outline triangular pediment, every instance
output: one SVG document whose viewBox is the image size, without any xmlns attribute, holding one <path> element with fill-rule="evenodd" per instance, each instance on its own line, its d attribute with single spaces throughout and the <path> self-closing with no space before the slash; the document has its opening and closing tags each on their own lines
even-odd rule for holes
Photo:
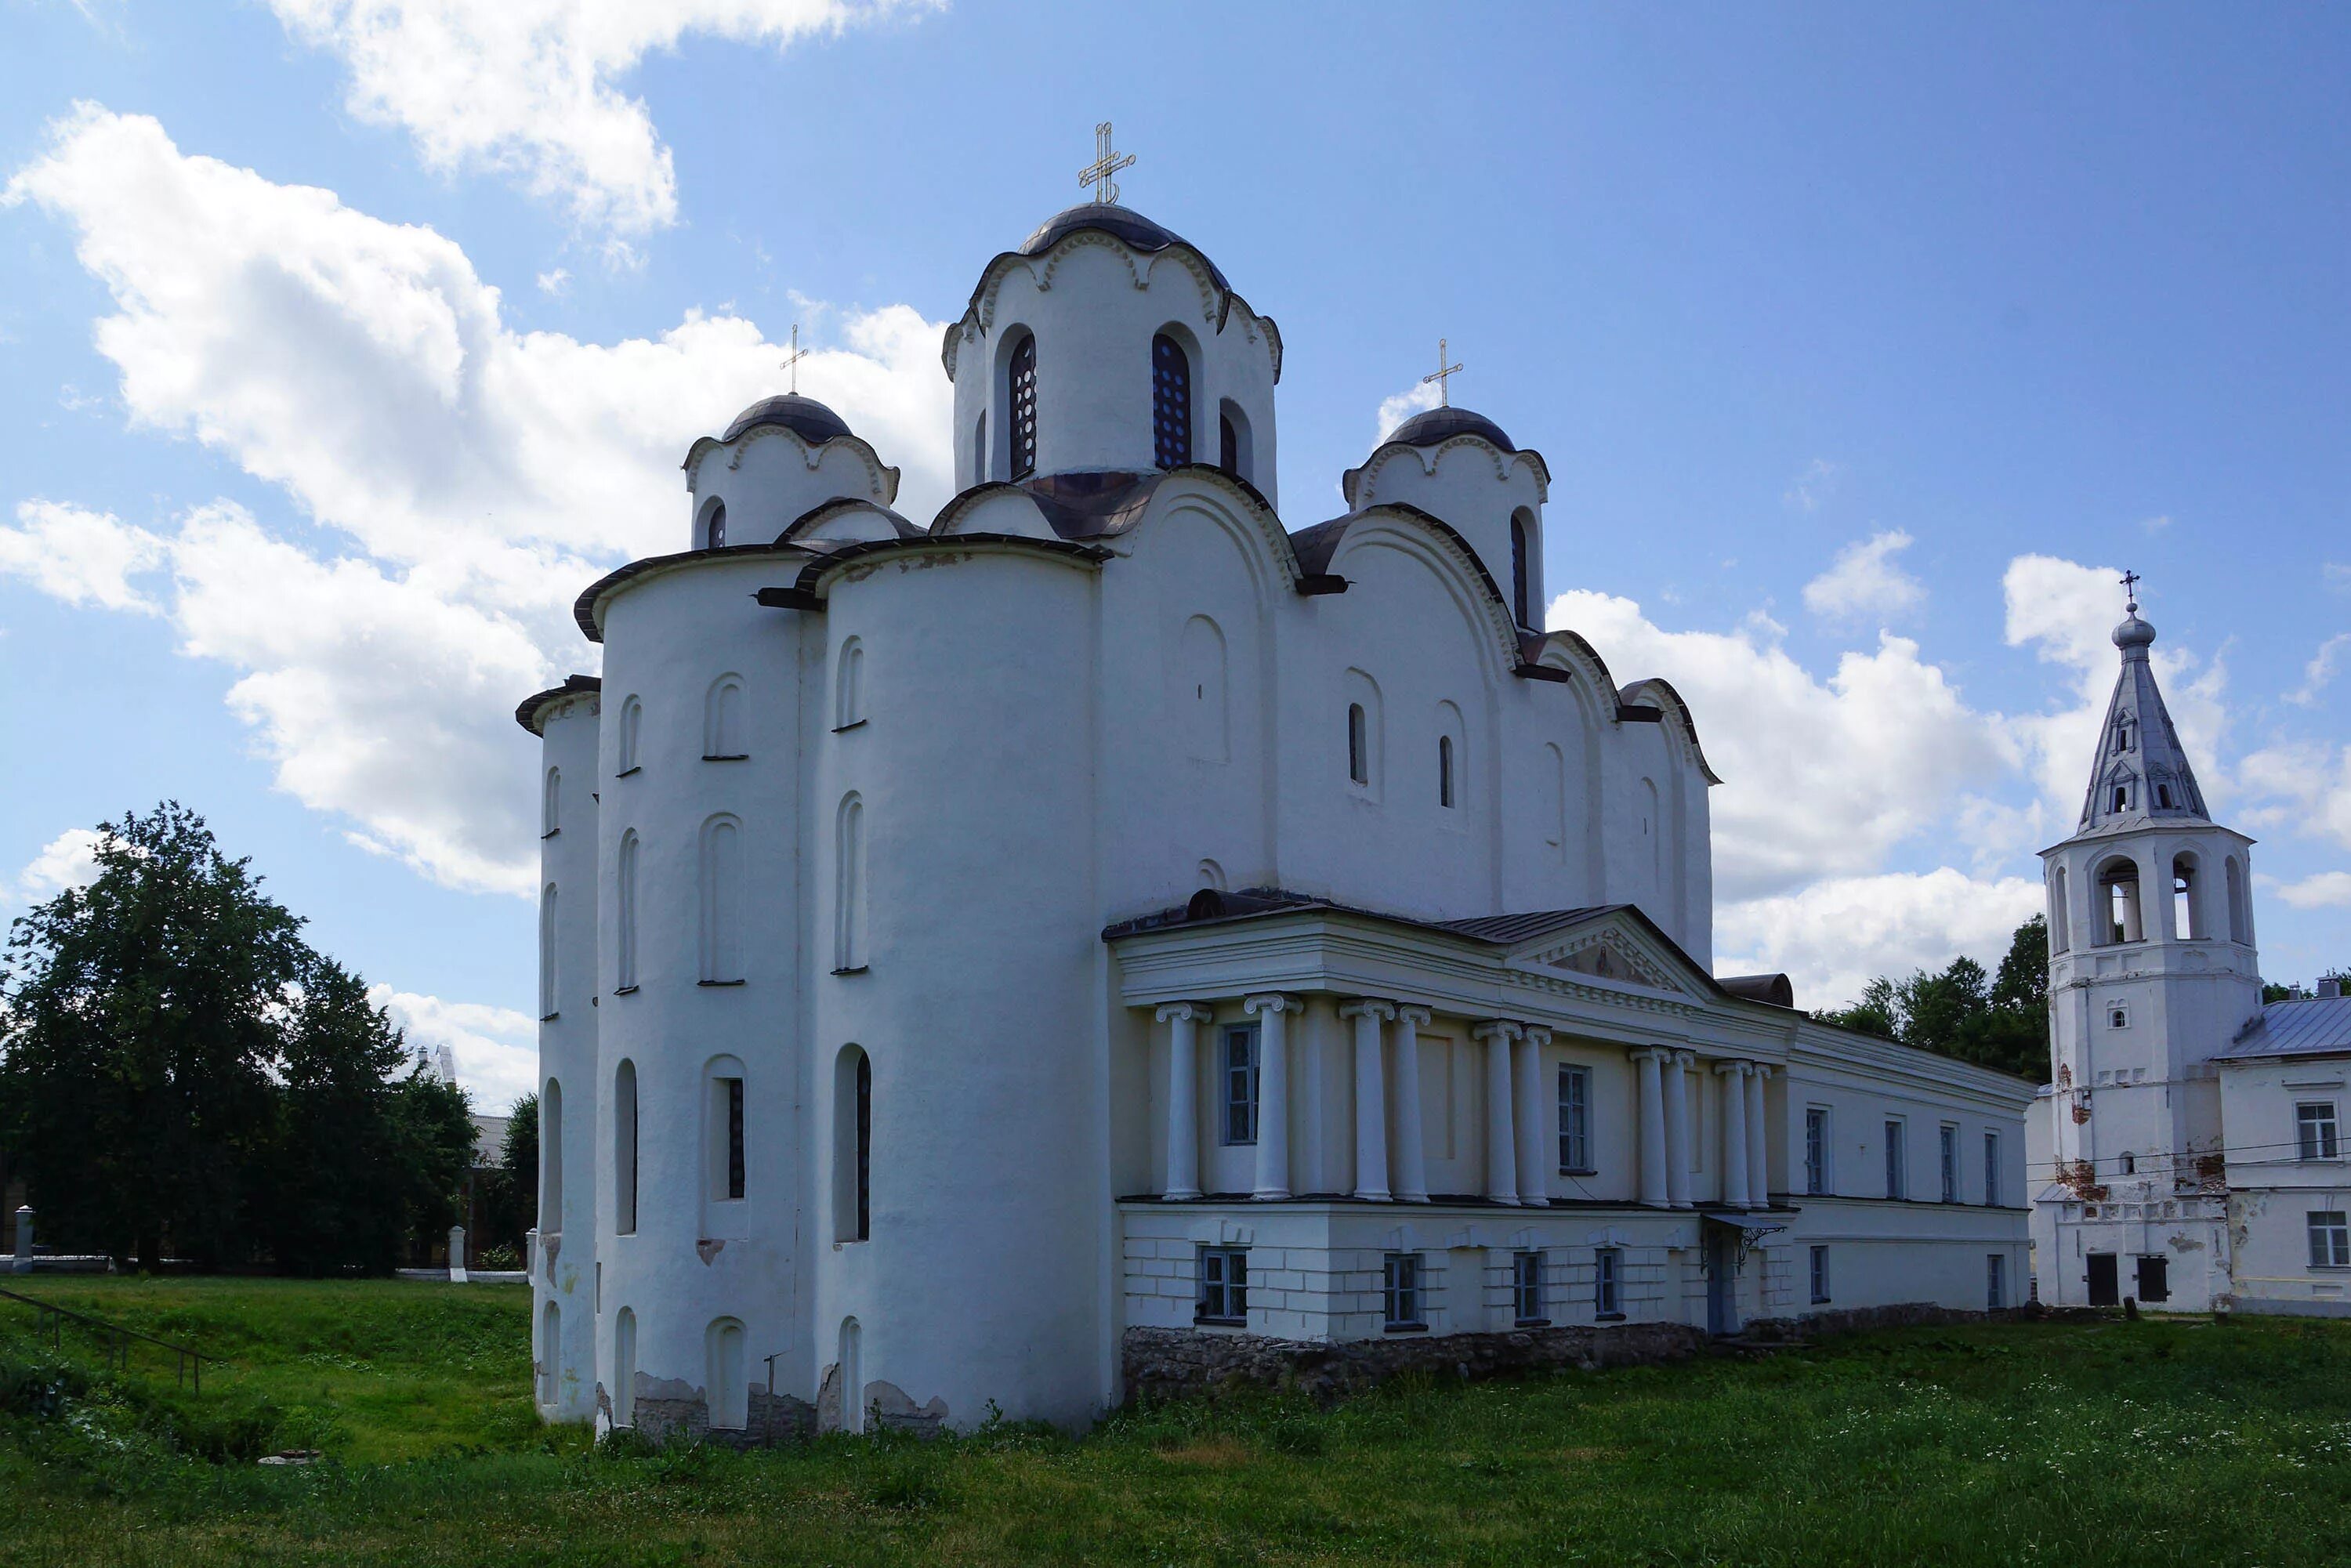
<svg viewBox="0 0 2351 1568">
<path fill-rule="evenodd" d="M 1588 924 L 1566 932 L 1552 932 L 1511 953 L 1507 961 L 1513 968 L 1694 997 L 1704 989 L 1704 982 L 1686 957 L 1658 939 L 1637 918 L 1620 911 L 1594 916 Z"/>
</svg>

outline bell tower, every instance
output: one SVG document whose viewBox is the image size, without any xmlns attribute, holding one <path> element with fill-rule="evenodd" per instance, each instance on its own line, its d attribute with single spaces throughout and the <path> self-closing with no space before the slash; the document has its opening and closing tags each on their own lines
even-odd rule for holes
<svg viewBox="0 0 2351 1568">
<path fill-rule="evenodd" d="M 2260 979 L 2250 908 L 2250 837 L 2213 822 L 2158 685 L 2149 653 L 2157 631 L 2138 615 L 2135 593 L 2113 634 L 2122 665 L 2099 737 L 2080 818 L 2073 836 L 2043 852 L 2051 949 L 2052 1082 L 2036 1111 L 2048 1117 L 2035 1140 L 2035 1269 L 2044 1300 L 2067 1304 L 2137 1294 L 2147 1304 L 2200 1311 L 2226 1281 L 2225 1201 L 2217 1076 L 2210 1063 L 2260 1009 Z"/>
</svg>

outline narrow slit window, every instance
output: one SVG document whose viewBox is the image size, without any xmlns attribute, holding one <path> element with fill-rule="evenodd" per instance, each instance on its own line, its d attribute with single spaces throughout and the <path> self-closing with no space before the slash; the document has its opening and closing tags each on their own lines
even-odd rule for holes
<svg viewBox="0 0 2351 1568">
<path fill-rule="evenodd" d="M 1558 1076 L 1559 1167 L 1562 1175 L 1592 1172 L 1589 1122 L 1590 1074 L 1587 1068 L 1562 1065 Z"/>
<path fill-rule="evenodd" d="M 1810 1249 L 1809 1269 L 1810 1278 L 1810 1301 L 1814 1304 L 1826 1303 L 1831 1300 L 1830 1289 L 1829 1249 L 1825 1245 L 1813 1244 Z"/>
<path fill-rule="evenodd" d="M 1368 742 L 1366 715 L 1363 704 L 1350 704 L 1347 718 L 1348 768 L 1351 781 L 1360 787 L 1369 784 Z"/>
<path fill-rule="evenodd" d="M 1239 445 L 1237 430 L 1229 414 L 1219 414 L 1219 447 L 1218 466 L 1224 472 L 1236 476 L 1239 476 Z"/>
<path fill-rule="evenodd" d="M 1257 1140 L 1259 1074 L 1257 1024 L 1230 1026 L 1225 1032 L 1221 1064 L 1223 1143 L 1228 1146 L 1253 1145 Z"/>
<path fill-rule="evenodd" d="M 1440 736 L 1438 746 L 1438 769 L 1439 802 L 1441 807 L 1448 810 L 1457 807 L 1455 746 L 1451 736 Z"/>
<path fill-rule="evenodd" d="M 1523 628 L 1531 626 L 1530 582 L 1529 569 L 1529 538 L 1524 521 L 1513 516 L 1510 526 L 1513 606 L 1516 624 Z"/>
<path fill-rule="evenodd" d="M 1008 375 L 1010 477 L 1016 481 L 1029 476 L 1036 471 L 1038 455 L 1037 384 L 1037 357 L 1034 335 L 1025 337 L 1011 354 Z"/>
<path fill-rule="evenodd" d="M 1165 333 L 1155 336 L 1152 348 L 1155 462 L 1164 469 L 1191 463 L 1193 459 L 1190 366 L 1183 347 L 1173 338 Z"/>
<path fill-rule="evenodd" d="M 638 1226 L 639 1131 L 637 1073 L 632 1062 L 625 1060 L 619 1066 L 615 1077 L 614 1116 L 615 1231 L 620 1234 L 634 1234 Z"/>
</svg>

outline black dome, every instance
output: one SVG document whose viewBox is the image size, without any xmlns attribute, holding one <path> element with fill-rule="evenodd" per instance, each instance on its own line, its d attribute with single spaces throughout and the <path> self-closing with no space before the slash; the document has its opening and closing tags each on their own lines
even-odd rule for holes
<svg viewBox="0 0 2351 1568">
<path fill-rule="evenodd" d="M 1434 446 L 1458 435 L 1476 435 L 1506 453 L 1518 451 L 1505 432 L 1489 419 L 1468 410 L 1448 406 L 1422 412 L 1401 425 L 1381 444 L 1397 443 L 1422 447 Z"/>
<path fill-rule="evenodd" d="M 1229 292 L 1230 286 L 1216 265 L 1189 242 L 1138 213 L 1113 204 L 1090 203 L 1075 205 L 1053 216 L 1030 235 L 1019 248 L 1019 254 L 1030 256 L 1042 256 L 1070 234 L 1089 228 L 1110 234 L 1137 250 L 1152 254 L 1181 243 L 1202 256 L 1218 289 Z"/>
<path fill-rule="evenodd" d="M 764 425 L 777 425 L 792 430 L 811 445 L 852 434 L 847 424 L 837 413 L 818 401 L 794 393 L 770 396 L 747 408 L 731 423 L 721 438 L 722 444 L 732 442 L 753 428 Z"/>
</svg>

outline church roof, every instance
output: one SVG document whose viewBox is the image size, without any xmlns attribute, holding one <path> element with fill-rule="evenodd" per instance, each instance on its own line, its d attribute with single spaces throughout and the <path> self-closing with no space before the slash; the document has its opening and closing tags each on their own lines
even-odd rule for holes
<svg viewBox="0 0 2351 1568">
<path fill-rule="evenodd" d="M 2101 734 L 2076 832 L 2082 834 L 2150 825 L 2160 821 L 2210 821 L 2206 808 L 2187 757 L 2158 686 L 2148 653 L 2157 631 L 2138 615 L 2134 602 L 2127 616 L 2111 634 L 2121 654 L 2121 668 Z"/>
<path fill-rule="evenodd" d="M 1085 203 L 1066 209 L 1046 221 L 1023 242 L 1017 253 L 1032 257 L 1045 255 L 1071 234 L 1087 229 L 1109 234 L 1136 250 L 1151 255 L 1176 245 L 1185 246 L 1200 257 L 1220 292 L 1230 292 L 1230 286 L 1216 264 L 1196 246 L 1159 224 L 1124 206 L 1104 203 Z"/>
<path fill-rule="evenodd" d="M 767 397 L 745 409 L 727 427 L 720 441 L 722 444 L 733 442 L 753 428 L 769 424 L 792 430 L 812 446 L 852 434 L 849 425 L 839 414 L 819 401 L 792 392 Z"/>
<path fill-rule="evenodd" d="M 1472 411 L 1458 407 L 1445 406 L 1417 413 L 1389 434 L 1381 444 L 1393 443 L 1422 447 L 1436 446 L 1455 436 L 1476 435 L 1508 454 L 1518 450 L 1506 433 L 1493 421 Z"/>
<path fill-rule="evenodd" d="M 541 710 L 558 700 L 587 693 L 601 692 L 601 677 L 575 674 L 568 676 L 560 685 L 533 694 L 518 705 L 515 712 L 517 723 L 534 735 L 543 734 L 540 720 Z"/>
<path fill-rule="evenodd" d="M 2351 1054 L 2351 998 L 2336 997 L 2268 1002 L 2232 1042 L 2230 1050 L 2216 1061 L 2286 1056 Z"/>
</svg>

